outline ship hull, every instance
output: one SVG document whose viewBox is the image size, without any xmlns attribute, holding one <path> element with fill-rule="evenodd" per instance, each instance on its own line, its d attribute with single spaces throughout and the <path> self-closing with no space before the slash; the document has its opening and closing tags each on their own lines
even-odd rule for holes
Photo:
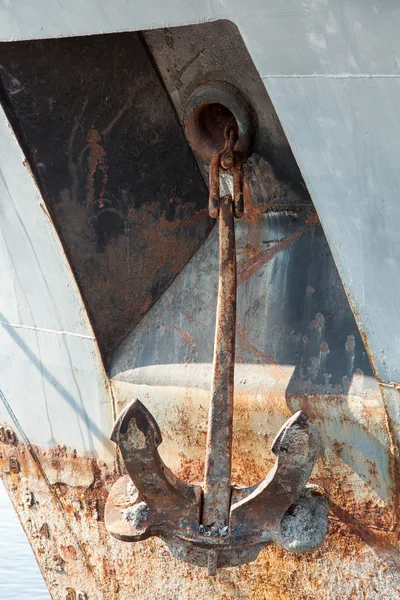
<svg viewBox="0 0 400 600">
<path fill-rule="evenodd" d="M 397 202 L 399 129 L 398 9 L 396 4 L 308 2 L 301 5 L 269 3 L 183 2 L 178 7 L 170 2 L 69 4 L 52 10 L 26 1 L 0 8 L 0 39 L 4 48 L 0 125 L 0 249 L 2 281 L 0 292 L 0 474 L 31 544 L 53 599 L 256 598 L 291 600 L 296 598 L 397 598 L 399 587 L 399 336 L 400 209 Z M 266 136 L 257 148 L 243 222 L 237 224 L 238 289 L 233 478 L 236 485 L 251 485 L 263 477 L 274 461 L 269 447 L 283 422 L 301 408 L 320 430 L 326 452 L 313 473 L 312 481 L 324 487 L 330 499 L 329 536 L 316 553 L 299 556 L 268 545 L 251 564 L 219 571 L 215 578 L 172 557 L 163 542 L 155 538 L 130 545 L 112 538 L 104 526 L 104 509 L 109 491 L 124 469 L 109 436 L 117 414 L 136 397 L 155 415 L 165 438 L 160 450 L 168 467 L 190 484 L 203 478 L 218 276 L 218 233 L 206 216 L 207 190 L 202 177 L 205 166 L 196 162 L 184 140 L 181 119 L 191 85 L 206 74 L 219 79 L 242 62 L 232 55 L 225 39 L 234 39 L 239 57 L 249 62 L 235 73 L 235 84 L 246 88 Z M 59 86 L 63 73 L 40 71 L 43 60 L 29 73 L 29 56 L 62 55 L 68 42 L 77 72 L 103 62 L 102 49 L 114 35 L 113 51 L 125 76 L 98 85 L 85 74 L 70 113 L 56 110 L 67 90 Z M 158 154 L 143 184 L 139 167 L 135 176 L 128 176 L 133 159 L 139 166 L 148 143 L 160 149 L 164 134 L 180 151 L 162 172 L 169 149 Z M 46 133 L 43 107 L 29 101 L 40 96 L 40 85 L 52 91 L 47 100 L 54 141 Z M 99 216 L 104 202 L 123 224 L 104 234 Z M 152 120 L 126 161 L 114 152 L 129 149 L 135 131 Z M 163 105 L 142 120 L 131 117 L 156 99 Z M 215 68 L 215 56 L 219 38 L 225 40 L 226 60 Z M 158 177 L 163 193 L 171 180 L 176 182 L 163 196 L 145 192 Z M 140 65 L 128 88 L 131 54 Z M 180 169 L 173 167 L 182 155 L 186 161 Z"/>
</svg>

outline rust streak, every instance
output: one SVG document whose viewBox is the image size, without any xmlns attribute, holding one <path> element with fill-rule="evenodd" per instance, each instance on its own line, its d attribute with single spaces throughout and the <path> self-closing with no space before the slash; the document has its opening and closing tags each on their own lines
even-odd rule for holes
<svg viewBox="0 0 400 600">
<path fill-rule="evenodd" d="M 268 364 L 275 365 L 276 363 L 273 357 L 257 348 L 251 344 L 248 340 L 246 335 L 245 328 L 238 325 L 236 330 L 242 353 L 244 351 L 260 359 L 260 364 Z"/>
<path fill-rule="evenodd" d="M 184 343 L 195 351 L 197 356 L 197 343 L 193 336 L 188 333 L 178 329 L 180 337 L 183 343 Z"/>
<path fill-rule="evenodd" d="M 301 232 L 297 232 L 292 235 L 285 238 L 277 242 L 272 248 L 268 248 L 249 258 L 243 259 L 238 263 L 238 286 L 244 283 L 249 279 L 262 267 L 273 259 L 275 255 L 287 248 L 302 235 Z"/>
<path fill-rule="evenodd" d="M 72 194 L 74 199 L 78 198 L 77 197 L 78 187 L 78 181 L 77 166 L 73 159 L 73 151 L 76 134 L 78 130 L 82 116 L 86 109 L 88 104 L 88 97 L 86 97 L 83 103 L 82 108 L 79 114 L 75 117 L 68 144 L 68 167 L 73 181 L 72 186 Z"/>
<path fill-rule="evenodd" d="M 87 181 L 87 203 L 92 204 L 95 200 L 94 178 L 97 170 L 101 171 L 102 175 L 101 191 L 98 195 L 101 208 L 107 182 L 108 178 L 107 170 L 108 170 L 106 159 L 107 154 L 103 147 L 100 143 L 101 139 L 100 133 L 94 128 L 91 128 L 88 135 L 89 157 L 89 171 Z"/>
</svg>

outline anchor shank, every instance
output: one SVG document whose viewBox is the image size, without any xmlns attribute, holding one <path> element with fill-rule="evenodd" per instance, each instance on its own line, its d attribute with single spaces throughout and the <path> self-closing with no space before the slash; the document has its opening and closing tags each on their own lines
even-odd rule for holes
<svg viewBox="0 0 400 600">
<path fill-rule="evenodd" d="M 233 414 L 236 311 L 236 257 L 233 206 L 232 197 L 227 195 L 220 198 L 219 223 L 219 282 L 213 364 L 213 375 L 207 439 L 202 521 L 203 526 L 212 526 L 216 529 L 226 527 L 229 523 L 231 488 L 232 424 Z"/>
</svg>

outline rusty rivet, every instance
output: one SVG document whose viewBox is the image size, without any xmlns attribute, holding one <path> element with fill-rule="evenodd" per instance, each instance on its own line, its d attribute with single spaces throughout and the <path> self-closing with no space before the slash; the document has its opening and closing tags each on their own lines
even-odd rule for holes
<svg viewBox="0 0 400 600">
<path fill-rule="evenodd" d="M 9 466 L 10 472 L 17 474 L 20 472 L 20 465 L 16 457 L 14 456 L 10 456 L 9 461 Z"/>
<path fill-rule="evenodd" d="M 64 565 L 64 561 L 60 555 L 58 554 L 54 554 L 53 557 L 53 561 L 56 567 L 62 569 L 63 565 Z"/>
<path fill-rule="evenodd" d="M 14 444 L 16 440 L 16 437 L 14 432 L 10 427 L 6 427 L 5 432 L 6 442 L 9 444 Z"/>
<path fill-rule="evenodd" d="M 221 165 L 223 169 L 227 170 L 233 167 L 234 161 L 233 155 L 231 153 L 227 152 L 222 155 L 221 160 Z"/>
<path fill-rule="evenodd" d="M 67 593 L 66 600 L 87 600 L 87 594 L 84 592 L 80 591 L 76 591 L 72 588 L 66 588 Z"/>
<path fill-rule="evenodd" d="M 15 443 L 16 437 L 14 431 L 9 427 L 0 426 L 0 442 L 9 444 L 11 445 Z"/>
<path fill-rule="evenodd" d="M 40 534 L 47 539 L 51 538 L 50 537 L 50 534 L 49 527 L 47 523 L 43 523 L 39 531 Z"/>
<path fill-rule="evenodd" d="M 25 498 L 24 498 L 26 506 L 29 508 L 31 508 L 35 502 L 33 493 L 29 491 L 28 490 L 25 494 Z"/>
</svg>

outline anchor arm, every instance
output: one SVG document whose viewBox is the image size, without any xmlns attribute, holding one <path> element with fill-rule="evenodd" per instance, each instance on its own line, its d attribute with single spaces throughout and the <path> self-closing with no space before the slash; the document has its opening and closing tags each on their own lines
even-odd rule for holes
<svg viewBox="0 0 400 600">
<path fill-rule="evenodd" d="M 176 506 L 186 504 L 188 500 L 195 501 L 196 494 L 193 486 L 186 484 L 176 477 L 164 463 L 158 452 L 158 447 L 162 441 L 161 432 L 154 418 L 144 405 L 138 400 L 134 400 L 122 413 L 115 423 L 112 433 L 111 438 L 117 445 L 121 452 L 127 472 L 144 500 L 149 507 L 159 507 L 161 498 L 166 498 Z"/>
<path fill-rule="evenodd" d="M 185 484 L 173 474 L 163 462 L 158 452 L 158 447 L 162 441 L 160 430 L 153 416 L 138 399 L 127 406 L 115 423 L 111 438 L 119 448 L 128 474 L 120 478 L 114 485 L 107 500 L 105 514 L 106 526 L 113 536 L 124 541 L 139 541 L 154 535 L 172 531 L 180 527 L 183 533 L 189 533 L 197 528 L 199 520 L 201 493 L 199 486 Z"/>
<path fill-rule="evenodd" d="M 300 496 L 304 489 L 318 458 L 323 455 L 324 451 L 320 435 L 317 429 L 304 412 L 298 410 L 283 426 L 275 438 L 272 449 L 277 458 L 275 465 L 262 481 L 252 487 L 234 491 L 232 500 L 231 519 L 231 530 L 242 529 L 244 520 L 258 531 L 266 525 L 270 527 L 278 527 L 282 518 L 286 512 L 296 501 Z"/>
</svg>

